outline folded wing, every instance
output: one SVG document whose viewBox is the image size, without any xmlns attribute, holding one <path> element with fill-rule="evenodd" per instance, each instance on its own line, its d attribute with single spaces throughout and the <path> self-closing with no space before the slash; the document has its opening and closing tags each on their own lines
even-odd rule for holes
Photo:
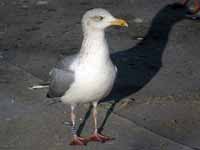
<svg viewBox="0 0 200 150">
<path fill-rule="evenodd" d="M 53 68 L 50 72 L 50 83 L 49 90 L 47 94 L 47 97 L 52 98 L 56 97 L 60 97 L 64 95 L 65 93 L 70 87 L 74 80 L 74 71 L 70 69 L 70 65 L 74 62 L 77 57 L 77 55 L 73 55 L 65 57 L 62 61 L 57 64 L 55 68 Z"/>
</svg>

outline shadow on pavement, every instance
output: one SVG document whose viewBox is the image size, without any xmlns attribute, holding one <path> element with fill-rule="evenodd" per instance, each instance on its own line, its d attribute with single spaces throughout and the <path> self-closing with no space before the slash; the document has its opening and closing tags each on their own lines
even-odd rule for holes
<svg viewBox="0 0 200 150">
<path fill-rule="evenodd" d="M 142 41 L 132 48 L 127 50 L 115 53 L 111 56 L 114 62 L 118 68 L 118 77 L 115 85 L 109 97 L 107 98 L 114 98 L 119 100 L 132 94 L 143 88 L 159 71 L 162 66 L 162 55 L 168 42 L 168 38 L 171 30 L 176 23 L 184 19 L 188 10 L 186 7 L 178 7 L 178 4 L 171 4 L 173 5 L 168 5 L 161 9 L 156 15 L 153 19 L 151 26 L 147 33 L 144 37 Z"/>
</svg>

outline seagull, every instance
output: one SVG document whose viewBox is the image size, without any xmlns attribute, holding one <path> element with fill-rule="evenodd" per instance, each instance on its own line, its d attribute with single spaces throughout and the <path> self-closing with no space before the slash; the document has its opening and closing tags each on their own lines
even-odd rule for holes
<svg viewBox="0 0 200 150">
<path fill-rule="evenodd" d="M 110 92 L 113 86 L 116 76 L 117 72 L 117 68 L 111 60 L 109 53 L 109 48 L 107 42 L 105 38 L 105 28 L 112 26 L 120 26 L 129 27 L 125 20 L 114 17 L 111 13 L 104 9 L 100 8 L 95 8 L 90 10 L 89 10 L 83 15 L 81 23 L 82 23 L 83 39 L 82 44 L 80 50 L 77 54 L 71 55 L 66 57 L 55 66 L 50 72 L 50 83 L 48 92 L 46 97 L 51 98 L 60 97 L 60 100 L 65 104 L 70 105 L 71 109 L 71 118 L 72 126 L 71 130 L 73 137 L 72 142 L 71 140 L 70 145 L 86 145 L 88 141 L 105 142 L 112 139 L 111 138 L 102 134 L 98 133 L 97 120 L 97 106 L 99 101 L 107 96 Z M 90 136 L 86 138 L 80 137 L 77 135 L 75 125 L 76 116 L 75 113 L 75 106 L 82 103 L 91 103 L 93 107 L 94 133 Z"/>
</svg>

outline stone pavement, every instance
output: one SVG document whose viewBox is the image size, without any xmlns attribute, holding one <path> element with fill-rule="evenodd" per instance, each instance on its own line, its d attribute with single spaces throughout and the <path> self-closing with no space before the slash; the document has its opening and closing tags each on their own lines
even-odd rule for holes
<svg viewBox="0 0 200 150">
<path fill-rule="evenodd" d="M 106 1 L 72 1 L 60 0 L 56 1 L 46 0 L 42 1 L 38 0 L 31 0 L 27 1 L 17 0 L 10 1 L 0 0 L 0 7 L 0 99 L 0 150 L 36 150 L 34 149 L 43 150 L 98 149 L 163 150 L 177 150 L 181 149 L 196 150 L 200 149 L 200 93 L 200 69 L 199 52 L 200 22 L 186 19 L 184 14 L 189 8 L 175 8 L 170 5 L 176 0 L 158 1 L 160 0 L 151 0 L 147 1 L 143 0 L 116 1 L 112 0 Z M 68 145 L 71 136 L 69 127 L 63 124 L 69 120 L 69 108 L 60 103 L 49 105 L 49 100 L 45 98 L 46 93 L 46 89 L 30 91 L 28 87 L 35 84 L 43 82 L 48 79 L 48 72 L 55 62 L 63 56 L 76 52 L 80 46 L 81 38 L 80 19 L 82 14 L 88 9 L 94 7 L 104 7 L 111 11 L 114 15 L 127 19 L 129 23 L 129 29 L 123 29 L 116 28 L 108 30 L 107 35 L 108 41 L 113 52 L 112 57 L 119 70 L 118 78 L 112 93 L 99 107 L 99 123 L 100 129 L 104 134 L 112 136 L 116 139 L 105 144 L 97 143 L 90 143 L 85 147 L 72 147 Z M 80 105 L 78 112 L 79 133 L 83 136 L 90 135 L 92 128 L 92 121 L 89 115 L 90 111 L 88 105 Z"/>
<path fill-rule="evenodd" d="M 40 90 L 30 91 L 27 87 L 31 86 L 33 83 L 40 82 L 40 80 L 15 66 L 5 63 L 1 63 L 1 83 L 0 90 L 1 88 L 0 119 L 0 149 L 4 150 L 23 150 L 27 149 L 32 150 L 36 149 L 41 150 L 46 149 L 50 150 L 81 149 L 114 149 L 119 150 L 123 149 L 154 150 L 159 149 L 172 150 L 170 149 L 179 150 L 192 150 L 190 148 L 158 135 L 146 129 L 136 125 L 135 123 L 127 119 L 114 114 L 112 114 L 110 118 L 105 124 L 103 132 L 115 138 L 116 139 L 105 144 L 97 143 L 90 143 L 84 148 L 68 146 L 70 138 L 70 129 L 63 123 L 70 118 L 67 118 L 69 110 L 64 108 L 62 104 L 49 105 L 45 98 L 45 90 Z M 81 135 L 86 136 L 90 134 L 92 127 L 91 119 L 89 119 L 84 126 Z M 99 122 L 103 121 L 106 114 L 106 108 L 110 105 L 106 104 L 102 104 L 99 108 Z M 82 105 L 78 111 L 79 119 L 84 118 L 84 113 L 89 107 Z"/>
</svg>

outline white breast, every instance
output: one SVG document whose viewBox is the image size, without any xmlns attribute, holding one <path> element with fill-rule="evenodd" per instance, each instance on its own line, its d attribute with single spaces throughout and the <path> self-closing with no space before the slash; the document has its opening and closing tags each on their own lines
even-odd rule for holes
<svg viewBox="0 0 200 150">
<path fill-rule="evenodd" d="M 94 101 L 98 101 L 103 98 L 109 94 L 113 86 L 115 78 L 116 78 L 116 71 L 114 66 L 110 60 L 106 65 L 100 66 L 93 64 L 85 66 L 80 66 L 77 70 L 75 74 L 75 81 L 70 88 L 65 94 L 62 98 L 62 101 L 68 103 L 72 104 L 75 103 L 82 103 Z"/>
<path fill-rule="evenodd" d="M 79 56 L 75 63 L 71 66 L 75 73 L 75 79 L 71 86 L 61 99 L 63 102 L 71 104 L 76 103 L 81 103 L 85 102 L 98 101 L 103 98 L 109 94 L 113 86 L 116 75 L 116 70 L 109 56 L 109 51 L 106 40 L 105 40 L 104 36 L 104 32 L 100 32 L 92 32 L 91 34 L 87 34 L 87 35 L 83 41 L 82 47 L 80 51 Z"/>
</svg>

